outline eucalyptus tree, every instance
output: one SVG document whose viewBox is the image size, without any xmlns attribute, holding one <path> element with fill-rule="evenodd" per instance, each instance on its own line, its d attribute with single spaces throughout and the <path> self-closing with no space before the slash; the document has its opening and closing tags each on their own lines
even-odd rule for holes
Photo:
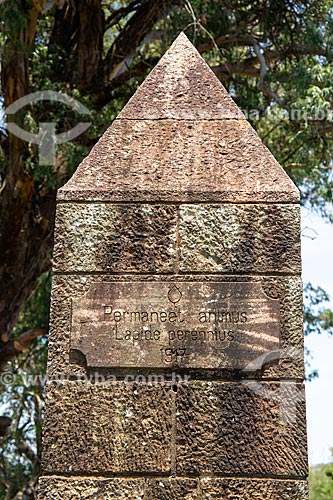
<svg viewBox="0 0 333 500">
<path fill-rule="evenodd" d="M 34 498 L 34 486 L 39 467 L 41 409 L 39 401 L 42 379 L 36 378 L 30 384 L 21 378 L 23 373 L 44 375 L 50 280 L 56 190 L 67 181 L 81 161 L 180 32 L 185 32 L 245 113 L 264 141 L 301 190 L 303 203 L 320 212 L 324 217 L 331 218 L 333 133 L 332 80 L 333 9 L 330 1 L 306 0 L 144 0 L 121 1 L 80 0 L 1 0 L 0 5 L 1 82 L 0 97 L 2 108 L 0 132 L 0 367 L 16 375 L 12 383 L 1 387 L 7 415 L 0 422 L 0 433 L 4 433 L 12 417 L 12 429 L 3 439 L 3 470 L 1 476 L 0 498 L 11 499 L 25 491 L 26 498 Z M 13 124 L 32 134 L 38 134 L 42 123 L 56 123 L 56 134 L 65 133 L 77 124 L 79 117 L 62 102 L 20 99 L 40 91 L 61 92 L 86 106 L 91 127 L 72 141 L 58 144 L 53 165 L 45 165 L 40 162 L 38 145 L 8 132 L 8 125 Z M 332 328 L 332 315 L 320 304 L 328 298 L 321 289 L 307 288 L 306 332 Z M 20 110 L 17 102 L 28 102 Z"/>
</svg>

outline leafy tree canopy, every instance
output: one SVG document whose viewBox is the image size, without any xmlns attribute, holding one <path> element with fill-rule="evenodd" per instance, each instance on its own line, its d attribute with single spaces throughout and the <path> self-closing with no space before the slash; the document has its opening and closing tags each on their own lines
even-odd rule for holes
<svg viewBox="0 0 333 500">
<path fill-rule="evenodd" d="M 309 481 L 309 485 L 310 493 L 309 500 L 333 500 L 333 463 L 326 465 L 320 465 L 314 466 L 310 468 Z M 331 449 L 333 459 L 333 448 L 332 451 Z"/>
<path fill-rule="evenodd" d="M 13 420 L 11 430 L 3 439 L 3 468 L 0 472 L 0 498 L 17 498 L 25 491 L 25 498 L 34 498 L 34 484 L 39 465 L 41 411 L 40 406 L 41 378 L 27 384 L 24 374 L 45 374 L 45 339 L 41 336 L 46 332 L 56 190 L 67 181 L 81 161 L 180 32 L 184 30 L 253 124 L 265 143 L 300 188 L 303 202 L 331 220 L 332 186 L 333 123 L 332 108 L 333 8 L 330 0 L 135 0 L 129 1 L 71 0 L 1 0 L 0 5 L 1 87 L 0 98 L 2 109 L 0 124 L 0 366 L 15 375 L 13 383 L 1 386 L 3 401 L 0 434 L 4 432 L 9 417 Z M 62 103 L 44 101 L 27 105 L 13 115 L 6 113 L 8 107 L 24 96 L 42 90 L 61 91 L 81 102 L 91 111 L 92 126 L 75 140 L 57 146 L 55 166 L 40 165 L 37 145 L 25 142 L 8 132 L 3 123 L 14 122 L 25 130 L 37 133 L 42 122 L 57 122 L 57 133 L 66 132 L 79 122 L 78 116 Z M 320 304 L 328 298 L 322 290 L 309 287 L 307 291 L 306 322 L 308 333 L 333 327 L 332 314 Z M 30 344 L 35 337 L 41 337 L 37 343 Z"/>
</svg>

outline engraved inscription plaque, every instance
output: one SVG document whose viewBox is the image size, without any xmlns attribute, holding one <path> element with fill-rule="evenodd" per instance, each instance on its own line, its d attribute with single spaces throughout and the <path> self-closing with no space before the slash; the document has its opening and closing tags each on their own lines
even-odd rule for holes
<svg viewBox="0 0 333 500">
<path fill-rule="evenodd" d="M 231 369 L 243 369 L 258 358 L 279 349 L 279 301 L 266 296 L 259 283 L 237 282 L 94 282 L 85 296 L 72 301 L 71 349 L 79 350 L 86 358 L 88 367 L 112 367 L 167 368 L 180 367 L 210 369 L 224 368 Z"/>
</svg>

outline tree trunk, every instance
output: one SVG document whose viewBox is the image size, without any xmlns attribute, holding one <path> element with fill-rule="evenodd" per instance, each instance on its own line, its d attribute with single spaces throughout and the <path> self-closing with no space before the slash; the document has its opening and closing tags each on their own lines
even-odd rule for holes
<svg viewBox="0 0 333 500">
<path fill-rule="evenodd" d="M 0 200 L 0 281 L 2 285 L 0 289 L 0 361 L 2 349 L 8 350 L 8 343 L 20 309 L 33 290 L 38 276 L 50 266 L 49 254 L 52 243 L 52 238 L 55 202 L 54 194 L 43 198 L 38 195 L 33 176 L 26 173 L 25 161 L 29 154 L 27 144 L 14 135 L 9 134 L 8 141 L 8 161 L 5 175 L 2 181 Z M 5 107 L 29 93 L 28 63 L 29 51 L 35 35 L 38 12 L 34 8 L 27 10 L 26 1 L 15 7 L 26 16 L 27 22 L 25 27 L 19 27 L 16 32 L 7 42 L 3 50 L 2 79 L 2 86 L 4 94 Z M 23 123 L 23 111 L 15 114 L 15 122 L 22 127 Z"/>
</svg>

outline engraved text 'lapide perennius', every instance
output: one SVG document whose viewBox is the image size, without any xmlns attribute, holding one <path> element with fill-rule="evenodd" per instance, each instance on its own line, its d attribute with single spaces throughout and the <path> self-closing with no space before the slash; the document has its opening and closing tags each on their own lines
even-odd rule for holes
<svg viewBox="0 0 333 500">
<path fill-rule="evenodd" d="M 81 351 L 85 356 L 89 367 L 162 367 L 221 368 L 242 369 L 255 359 L 279 348 L 279 301 L 267 297 L 262 290 L 260 283 L 241 283 L 143 282 L 94 283 L 85 297 L 73 300 L 72 319 L 71 348 Z"/>
</svg>

